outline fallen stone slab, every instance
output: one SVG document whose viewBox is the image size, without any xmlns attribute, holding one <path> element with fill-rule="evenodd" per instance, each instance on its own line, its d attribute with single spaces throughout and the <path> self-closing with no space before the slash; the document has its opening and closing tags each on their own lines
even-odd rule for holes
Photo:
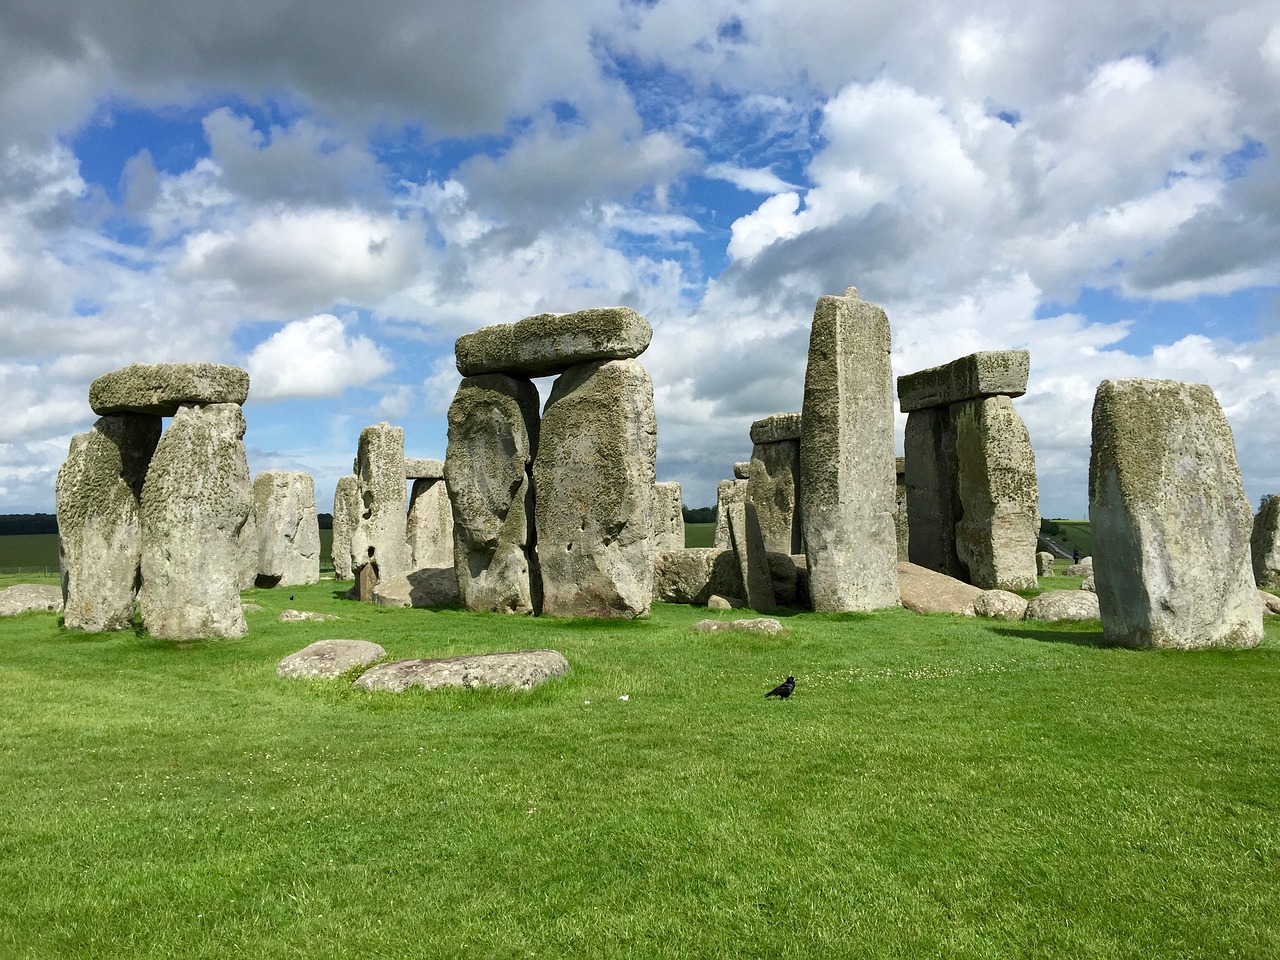
<svg viewBox="0 0 1280 960">
<path fill-rule="evenodd" d="M 439 459 L 417 458 L 404 457 L 404 473 L 407 480 L 423 479 L 428 480 L 442 480 L 444 476 L 444 461 Z"/>
<path fill-rule="evenodd" d="M 354 666 L 370 663 L 386 655 L 386 651 L 379 644 L 364 640 L 342 639 L 331 639 L 316 642 L 282 659 L 277 667 L 277 676 L 283 678 L 336 678 Z"/>
<path fill-rule="evenodd" d="M 910 562 L 899 562 L 897 566 L 898 576 L 898 586 L 902 606 L 916 613 L 948 613 L 970 616 L 975 616 L 974 604 L 984 591 L 967 583 Z"/>
<path fill-rule="evenodd" d="M 984 591 L 973 603 L 974 612 L 977 616 L 995 619 L 1014 620 L 1024 619 L 1028 604 L 1027 600 L 1017 594 L 1005 590 L 994 589 Z"/>
<path fill-rule="evenodd" d="M 440 568 L 426 568 L 414 571 L 408 574 L 389 578 L 379 581 L 373 590 L 373 603 L 383 606 L 405 608 L 429 608 L 456 604 L 459 599 L 458 580 L 455 566 Z"/>
<path fill-rule="evenodd" d="M 528 690 L 568 671 L 568 662 L 562 654 L 553 650 L 526 650 L 479 655 L 467 655 L 435 659 L 407 659 L 374 666 L 355 681 L 355 688 L 371 691 L 401 692 L 413 686 L 429 690 L 447 687 L 492 687 Z"/>
<path fill-rule="evenodd" d="M 60 587 L 51 585 L 27 584 L 17 584 L 0 591 L 0 616 L 9 616 L 33 611 L 52 612 L 61 611 L 63 604 L 63 599 Z"/>
<path fill-rule="evenodd" d="M 897 380 L 899 407 L 905 413 L 990 396 L 1018 397 L 1025 394 L 1029 372 L 1029 351 L 1024 350 L 977 352 L 942 365 L 901 376 Z"/>
<path fill-rule="evenodd" d="M 547 313 L 528 317 L 516 323 L 488 326 L 459 338 L 455 345 L 456 367 L 464 377 L 493 373 L 530 377 L 557 375 L 576 365 L 598 361 L 631 359 L 642 355 L 652 339 L 652 328 L 645 318 L 627 306 L 588 309 L 568 314 Z"/>
<path fill-rule="evenodd" d="M 246 371 L 232 366 L 204 362 L 183 363 L 133 364 L 100 377 L 91 384 L 89 394 L 90 406 L 99 416 L 126 413 L 150 414 L 171 418 L 183 404 L 245 403 L 249 389 L 249 376 Z"/>
<path fill-rule="evenodd" d="M 1024 619 L 1054 622 L 1096 620 L 1100 620 L 1100 611 L 1097 595 L 1088 591 L 1074 590 L 1055 590 L 1042 592 L 1028 603 Z"/>
<path fill-rule="evenodd" d="M 704 634 L 723 632 L 743 632 L 761 634 L 772 636 L 777 635 L 783 632 L 782 624 L 777 620 L 769 617 L 726 621 L 708 619 L 697 622 L 692 628 L 693 632 Z"/>
<path fill-rule="evenodd" d="M 325 621 L 339 619 L 336 615 L 327 615 L 312 611 L 302 611 L 294 609 L 286 609 L 281 611 L 277 618 L 277 622 Z"/>
<path fill-rule="evenodd" d="M 1262 602 L 1264 610 L 1264 614 L 1272 615 L 1276 615 L 1280 614 L 1280 597 L 1274 594 L 1264 590 L 1258 590 L 1259 597 Z"/>
</svg>

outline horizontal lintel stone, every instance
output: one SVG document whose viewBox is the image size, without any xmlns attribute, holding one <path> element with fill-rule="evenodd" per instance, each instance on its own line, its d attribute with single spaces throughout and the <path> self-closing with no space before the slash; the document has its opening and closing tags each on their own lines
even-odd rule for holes
<svg viewBox="0 0 1280 960">
<path fill-rule="evenodd" d="M 750 438 L 754 444 L 765 444 L 799 439 L 801 435 L 801 412 L 788 412 L 775 414 L 753 422 L 750 429 Z"/>
<path fill-rule="evenodd" d="M 250 383 L 248 372 L 236 367 L 208 362 L 181 363 L 133 364 L 99 377 L 90 386 L 89 397 L 90 407 L 100 416 L 133 413 L 173 417 L 181 405 L 190 404 L 206 405 L 224 403 L 243 404 L 247 398 Z"/>
<path fill-rule="evenodd" d="M 528 317 L 516 323 L 491 325 L 457 339 L 455 346 L 456 367 L 464 377 L 492 373 L 531 377 L 556 375 L 576 365 L 594 361 L 635 358 L 642 354 L 652 340 L 652 328 L 644 317 L 625 306 L 589 309 L 567 314 L 546 313 Z"/>
<path fill-rule="evenodd" d="M 406 457 L 404 461 L 406 479 L 423 479 L 438 480 L 444 478 L 444 461 L 439 459 L 419 458 Z"/>
<path fill-rule="evenodd" d="M 1029 350 L 1009 350 L 977 352 L 943 365 L 900 376 L 897 380 L 899 407 L 905 413 L 995 395 L 1017 397 L 1025 394 L 1029 372 Z"/>
</svg>

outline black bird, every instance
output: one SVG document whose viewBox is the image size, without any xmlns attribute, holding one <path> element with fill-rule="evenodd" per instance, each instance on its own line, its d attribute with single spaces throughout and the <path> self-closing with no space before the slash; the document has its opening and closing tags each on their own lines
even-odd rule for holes
<svg viewBox="0 0 1280 960">
<path fill-rule="evenodd" d="M 782 699 L 789 699 L 795 688 L 795 678 L 789 675 L 784 682 L 766 694 L 764 698 L 775 697 Z"/>
</svg>

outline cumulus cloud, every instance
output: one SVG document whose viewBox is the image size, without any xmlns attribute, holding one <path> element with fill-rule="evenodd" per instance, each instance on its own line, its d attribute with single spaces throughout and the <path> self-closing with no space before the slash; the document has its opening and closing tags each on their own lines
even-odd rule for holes
<svg viewBox="0 0 1280 960">
<path fill-rule="evenodd" d="M 246 363 L 251 379 L 251 400 L 276 400 L 292 397 L 330 397 L 339 395 L 349 387 L 362 386 L 391 371 L 394 365 L 383 350 L 368 337 L 349 334 L 343 321 L 331 314 L 323 314 L 290 322 L 251 351 Z"/>
</svg>

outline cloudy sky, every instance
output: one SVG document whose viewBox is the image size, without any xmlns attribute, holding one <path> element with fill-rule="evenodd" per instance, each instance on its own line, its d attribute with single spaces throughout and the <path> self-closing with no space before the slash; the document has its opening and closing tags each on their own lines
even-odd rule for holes
<svg viewBox="0 0 1280 960">
<path fill-rule="evenodd" d="M 86 395 L 92 378 L 134 361 L 214 360 L 250 370 L 249 467 L 308 469 L 326 510 L 337 477 L 350 470 L 360 428 L 384 419 L 404 426 L 410 456 L 443 457 L 457 335 L 540 312 L 625 303 L 649 317 L 656 335 L 643 360 L 654 379 L 659 422 L 658 479 L 682 481 L 688 506 L 712 504 L 716 482 L 750 454 L 749 422 L 799 405 L 814 300 L 853 285 L 890 315 L 896 375 L 985 349 L 1029 348 L 1030 392 L 1015 404 L 1032 431 L 1045 516 L 1085 517 L 1091 397 L 1102 378 L 1153 375 L 1211 384 L 1231 420 L 1251 501 L 1280 487 L 1280 120 L 1280 10 L 1273 0 L 1115 0 L 1099 3 L 938 0 L 655 0 L 219 0 L 0 0 L 0 382 L 9 412 L 0 422 L 0 513 L 53 511 L 53 481 L 72 435 L 93 423 Z"/>
</svg>

